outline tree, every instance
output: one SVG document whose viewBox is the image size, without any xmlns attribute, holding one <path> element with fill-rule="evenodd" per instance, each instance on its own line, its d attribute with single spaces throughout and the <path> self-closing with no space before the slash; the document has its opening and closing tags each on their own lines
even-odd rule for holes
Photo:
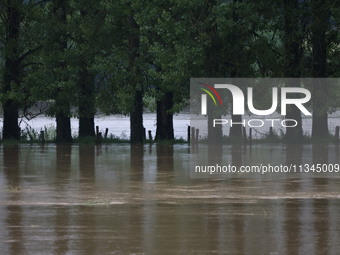
<svg viewBox="0 0 340 255">
<path fill-rule="evenodd" d="M 283 37 L 284 49 L 284 76 L 290 78 L 297 78 L 301 76 L 301 62 L 303 51 L 302 52 L 303 32 L 300 26 L 301 22 L 301 8 L 298 0 L 285 0 L 284 3 L 283 15 L 284 19 Z M 293 127 L 287 128 L 285 137 L 287 141 L 300 141 L 303 139 L 302 122 L 301 114 L 299 109 L 295 105 L 291 105 L 287 110 L 286 119 L 293 119 L 297 121 L 297 126 Z M 300 86 L 299 81 L 295 79 L 296 82 L 293 86 Z M 292 86 L 290 83 L 289 86 Z"/>
<path fill-rule="evenodd" d="M 311 3 L 311 17 L 312 21 L 311 30 L 312 62 L 312 77 L 327 77 L 327 56 L 330 40 L 326 37 L 330 27 L 331 7 L 330 1 L 312 0 Z M 328 92 L 330 84 L 328 84 L 324 81 L 320 82 L 317 78 L 313 83 L 312 91 L 313 95 L 313 108 L 312 131 L 312 138 L 327 138 L 329 134 L 328 131 L 328 110 L 329 105 L 327 101 Z"/>
<path fill-rule="evenodd" d="M 136 15 L 141 10 L 135 7 L 137 1 L 129 1 L 122 0 L 120 1 L 102 1 L 101 4 L 106 13 L 105 21 L 103 25 L 103 31 L 106 36 L 102 41 L 106 41 L 97 60 L 96 67 L 97 74 L 96 79 L 101 81 L 98 85 L 97 104 L 98 108 L 107 114 L 117 113 L 130 114 L 130 139 L 131 143 L 143 143 L 144 139 L 143 116 L 143 98 L 145 83 L 145 53 L 140 41 L 140 28 L 136 20 Z"/>
<path fill-rule="evenodd" d="M 156 140 L 174 140 L 173 115 L 181 109 L 187 102 L 189 91 L 189 86 L 185 86 L 188 82 L 190 77 L 197 73 L 198 68 L 202 54 L 202 48 L 200 35 L 198 29 L 201 24 L 199 18 L 199 14 L 206 1 L 175 1 L 171 2 L 149 1 L 147 4 L 141 3 L 135 5 L 136 13 L 136 21 L 140 29 L 140 45 L 143 50 L 145 59 L 147 63 L 144 67 L 146 72 L 145 75 L 148 82 L 143 91 L 148 95 L 156 99 L 157 124 L 156 131 Z"/>
<path fill-rule="evenodd" d="M 94 117 L 96 112 L 95 105 L 95 96 L 94 79 L 94 75 L 86 68 L 84 63 L 81 63 L 81 69 L 79 73 L 79 88 L 78 101 L 79 123 L 79 137 L 92 137 L 95 135 L 94 124 Z"/>
<path fill-rule="evenodd" d="M 3 139 L 14 139 L 19 140 L 20 134 L 18 122 L 19 112 L 19 103 L 16 98 L 16 91 L 20 85 L 20 77 L 21 73 L 20 60 L 20 48 L 19 41 L 22 16 L 22 7 L 23 3 L 19 0 L 8 1 L 6 5 L 2 4 L 5 11 L 4 16 L 5 34 L 5 52 L 4 56 L 5 60 L 2 91 L 3 95 L 3 101 L 2 99 L 4 120 L 3 129 Z"/>
<path fill-rule="evenodd" d="M 253 4 L 249 1 L 239 1 L 236 0 L 227 2 L 217 2 L 211 11 L 210 18 L 207 18 L 207 36 L 210 40 L 205 50 L 206 54 L 205 67 L 207 77 L 227 77 L 231 78 L 244 77 L 253 77 L 255 73 L 253 66 L 256 60 L 256 55 L 253 47 L 256 37 L 257 26 L 249 13 L 253 11 Z M 242 124 L 235 124 L 230 129 L 230 136 L 232 140 L 241 140 L 242 136 Z M 242 115 L 231 115 L 232 123 L 242 123 Z"/>
<path fill-rule="evenodd" d="M 45 85 L 40 91 L 43 97 L 50 102 L 50 106 L 48 110 L 48 114 L 56 117 L 56 143 L 68 143 L 72 141 L 71 128 L 71 107 L 76 105 L 76 98 L 77 70 L 77 63 L 75 63 L 75 51 L 74 34 L 71 28 L 72 24 L 72 14 L 71 1 L 65 0 L 54 0 L 47 3 L 44 9 L 45 13 L 44 32 L 43 48 L 41 57 L 43 64 L 43 73 Z"/>
<path fill-rule="evenodd" d="M 143 114 L 143 91 L 142 72 L 138 63 L 140 56 L 140 30 L 139 26 L 136 21 L 134 16 L 130 13 L 127 17 L 128 31 L 128 42 L 129 60 L 128 69 L 130 72 L 130 77 L 129 81 L 131 86 L 133 86 L 132 99 L 133 104 L 132 108 L 130 112 L 130 139 L 131 143 L 143 143 L 144 139 Z"/>
<path fill-rule="evenodd" d="M 71 102 L 66 94 L 70 92 L 62 83 L 67 82 L 67 78 L 64 73 L 60 78 L 60 83 L 56 91 L 55 106 L 56 113 L 57 133 L 56 142 L 59 143 L 71 142 L 72 140 L 71 132 L 70 111 L 70 102 Z M 60 37 L 58 41 L 56 50 L 63 54 L 68 48 L 67 43 L 68 45 L 67 30 L 67 22 L 68 1 L 64 0 L 55 0 L 53 7 L 53 13 L 56 20 L 58 24 L 62 28 L 58 31 L 56 31 L 56 34 L 60 33 Z M 66 64 L 63 59 L 59 59 L 56 64 L 58 68 L 62 71 L 63 68 L 66 68 Z"/>
<path fill-rule="evenodd" d="M 35 54 L 37 54 L 41 48 L 40 42 L 41 38 L 38 27 L 41 16 L 41 3 L 36 3 L 33 1 L 23 1 L 16 0 L 12 1 L 0 1 L 0 49 L 3 53 L 4 59 L 0 60 L 2 67 L 1 74 L 2 78 L 1 91 L 1 100 L 3 108 L 4 121 L 3 130 L 3 139 L 20 139 L 20 131 L 18 122 L 19 110 L 23 110 L 23 113 L 26 117 L 26 109 L 32 105 L 30 84 L 26 83 L 29 75 L 36 74 L 34 66 L 38 64 L 34 59 Z"/>
<path fill-rule="evenodd" d="M 87 1 L 85 0 L 80 2 L 75 1 L 71 3 L 73 11 L 71 16 L 72 20 L 71 28 L 73 36 L 74 46 L 74 63 L 77 67 L 76 72 L 77 72 L 76 85 L 78 91 L 77 94 L 77 100 L 79 124 L 79 137 L 90 137 L 95 135 L 94 124 L 94 118 L 96 111 L 96 97 L 95 80 L 97 73 L 101 71 L 96 68 L 97 62 L 96 56 L 100 56 L 105 44 L 100 42 L 108 40 L 105 33 L 104 22 L 106 14 L 99 2 Z"/>
</svg>

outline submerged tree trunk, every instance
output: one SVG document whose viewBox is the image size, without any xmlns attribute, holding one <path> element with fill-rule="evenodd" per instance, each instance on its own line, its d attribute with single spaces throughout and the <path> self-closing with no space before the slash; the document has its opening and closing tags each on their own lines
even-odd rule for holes
<svg viewBox="0 0 340 255">
<path fill-rule="evenodd" d="M 19 86 L 20 80 L 19 49 L 20 20 L 21 18 L 18 3 L 8 1 L 7 11 L 6 12 L 7 16 L 6 23 L 6 39 L 5 46 L 7 50 L 5 54 L 5 58 L 4 75 L 3 83 L 2 92 L 5 96 L 3 103 L 3 139 L 13 139 L 20 140 L 20 132 L 18 122 L 18 102 L 14 99 L 9 97 L 10 92 L 16 89 L 15 87 Z"/>
<path fill-rule="evenodd" d="M 303 139 L 302 120 L 301 113 L 299 109 L 294 105 L 295 106 L 287 106 L 287 112 L 286 119 L 292 119 L 296 121 L 297 125 L 296 127 L 287 127 L 286 130 L 286 134 L 285 138 L 287 142 L 296 142 L 298 143 L 302 141 Z M 286 121 L 286 124 L 287 126 L 294 125 L 294 122 L 292 121 Z"/>
<path fill-rule="evenodd" d="M 90 117 L 83 117 L 79 116 L 79 137 L 93 137 L 95 136 L 94 123 L 94 116 Z"/>
<path fill-rule="evenodd" d="M 70 104 L 69 100 L 64 97 L 68 96 L 69 91 L 68 93 L 61 85 L 57 91 L 55 106 L 56 104 L 56 131 L 57 135 L 56 140 L 57 143 L 67 143 L 72 141 L 71 131 L 70 110 Z M 67 1 L 63 0 L 56 0 L 54 3 L 54 14 L 58 22 L 59 23 L 66 27 L 67 19 Z M 62 31 L 62 35 L 59 39 L 61 40 L 58 43 L 58 50 L 61 52 L 65 52 L 67 49 L 67 39 L 65 35 L 66 31 Z M 62 68 L 66 68 L 66 63 L 62 60 L 56 64 Z M 60 76 L 60 81 L 65 81 L 66 78 Z"/>
<path fill-rule="evenodd" d="M 78 101 L 79 111 L 79 137 L 91 137 L 95 136 L 94 120 L 95 110 L 95 106 L 94 83 L 94 78 L 85 67 L 84 67 L 80 74 L 79 81 L 79 97 Z"/>
<path fill-rule="evenodd" d="M 67 143 L 72 142 L 70 117 L 68 117 L 65 113 L 61 112 L 57 112 L 56 115 L 56 120 L 57 126 L 56 131 L 57 135 L 56 140 L 57 143 Z"/>
<path fill-rule="evenodd" d="M 132 95 L 133 99 L 133 103 L 132 108 L 130 114 L 130 143 L 143 143 L 144 141 L 143 113 L 143 88 L 141 80 L 142 80 L 140 70 L 139 70 L 137 61 L 139 57 L 139 48 L 140 44 L 139 31 L 139 27 L 135 20 L 133 16 L 128 17 L 129 35 L 129 59 L 130 57 L 129 69 L 131 78 L 130 81 L 134 84 L 130 84 L 134 90 Z"/>
<path fill-rule="evenodd" d="M 79 138 L 88 137 L 95 137 L 95 128 L 94 117 L 96 112 L 95 105 L 95 83 L 94 85 L 95 76 L 90 70 L 89 68 L 94 60 L 94 54 L 91 52 L 83 52 L 80 56 L 80 64 L 79 62 L 80 70 L 78 80 L 78 100 L 79 122 Z M 91 17 L 87 9 L 82 9 L 80 13 L 82 20 L 86 20 Z M 83 30 L 78 40 L 80 46 L 88 41 L 85 37 Z"/>
<path fill-rule="evenodd" d="M 130 136 L 130 142 L 136 144 L 145 142 L 144 141 L 144 137 L 143 116 L 143 95 L 141 91 L 137 90 L 135 93 L 134 98 L 134 105 L 133 109 L 130 113 L 130 131 L 131 129 Z"/>
<path fill-rule="evenodd" d="M 329 24 L 328 25 L 330 14 L 328 1 L 322 0 L 316 0 L 312 2 L 312 24 L 311 28 L 312 32 L 312 62 L 313 60 L 312 73 L 313 77 L 327 77 L 327 61 L 326 63 L 327 49 L 326 34 Z M 328 109 L 327 100 L 327 92 L 328 88 L 326 83 L 317 80 L 313 82 L 313 103 L 312 105 L 313 109 L 312 132 L 312 138 L 327 138 L 329 134 L 328 129 L 328 118 L 327 113 Z"/>
<path fill-rule="evenodd" d="M 241 54 L 244 54 L 244 48 L 239 46 L 238 46 L 236 51 L 232 53 L 233 57 L 233 64 L 231 69 L 230 76 L 234 78 L 242 76 L 242 72 L 243 70 L 239 67 L 239 63 Z M 229 136 L 232 142 L 238 142 L 242 141 L 242 132 L 243 128 L 242 124 L 233 124 L 230 128 Z M 238 23 L 240 18 L 237 8 L 236 9 L 234 5 L 233 9 L 232 15 L 234 23 L 236 24 Z M 232 123 L 241 123 L 242 121 L 242 115 L 237 115 L 231 114 L 231 119 Z M 235 29 L 234 29 L 233 33 L 235 36 L 239 36 L 240 32 Z M 241 0 L 233 0 L 233 5 L 243 1 Z M 233 113 L 233 108 L 232 111 Z"/>
<path fill-rule="evenodd" d="M 173 106 L 173 92 L 166 92 L 161 98 L 161 99 L 157 101 L 157 121 L 156 136 L 156 140 L 174 140 L 174 135 L 173 118 L 173 114 L 170 112 Z"/>
<path fill-rule="evenodd" d="M 19 140 L 20 138 L 20 129 L 18 123 L 18 107 L 17 103 L 13 100 L 6 100 L 4 104 L 3 105 L 3 139 L 12 139 Z"/>
<path fill-rule="evenodd" d="M 242 132 L 243 128 L 242 119 L 242 115 L 231 115 L 232 126 L 230 127 L 230 131 L 229 135 L 232 142 L 238 142 L 242 141 Z"/>
<path fill-rule="evenodd" d="M 313 108 L 312 130 L 312 137 L 313 139 L 318 138 L 326 138 L 329 136 L 328 123 L 328 117 L 327 110 L 324 105 L 326 100 L 321 98 L 326 98 L 327 91 L 326 84 L 322 84 L 319 82 L 317 82 L 313 84 L 313 104 L 312 102 Z"/>
<path fill-rule="evenodd" d="M 301 73 L 300 64 L 302 55 L 301 46 L 301 30 L 299 26 L 298 5 L 299 0 L 284 0 L 284 37 L 285 59 L 285 64 L 284 66 L 285 70 L 284 75 L 288 78 L 295 78 L 300 77 Z M 299 109 L 294 105 L 288 105 L 286 119 L 291 119 L 296 120 L 298 126 L 292 127 L 288 127 L 286 130 L 286 134 L 285 139 L 289 142 L 300 142 L 303 138 L 302 122 L 301 113 Z M 290 84 L 288 85 L 296 87 L 301 85 L 297 81 L 294 85 Z M 290 125 L 292 123 L 286 122 Z"/>
<path fill-rule="evenodd" d="M 214 119 L 221 119 L 221 115 L 212 115 L 214 114 L 210 112 L 210 113 L 208 116 L 208 143 L 212 145 L 218 145 L 223 143 L 223 136 L 222 125 L 217 125 L 214 127 L 213 128 L 213 123 Z"/>
</svg>

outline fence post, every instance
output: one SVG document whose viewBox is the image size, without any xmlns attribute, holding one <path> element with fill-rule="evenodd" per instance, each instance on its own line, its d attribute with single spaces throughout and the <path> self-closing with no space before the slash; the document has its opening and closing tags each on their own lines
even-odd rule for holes
<svg viewBox="0 0 340 255">
<path fill-rule="evenodd" d="M 196 130 L 195 143 L 198 144 L 199 138 L 199 129 L 197 128 Z"/>
<path fill-rule="evenodd" d="M 151 130 L 148 130 L 148 137 L 151 143 L 153 141 L 152 132 Z"/>
<path fill-rule="evenodd" d="M 249 128 L 249 142 L 251 146 L 252 143 L 252 128 Z"/>
<path fill-rule="evenodd" d="M 246 131 L 246 127 L 243 127 L 243 139 L 244 143 L 247 143 L 247 136 Z"/>
<path fill-rule="evenodd" d="M 40 139 L 42 143 L 45 143 L 45 133 L 46 132 L 42 131 L 40 133 Z"/>
<path fill-rule="evenodd" d="M 195 128 L 193 127 L 191 127 L 191 143 L 194 144 L 195 144 Z"/>
<path fill-rule="evenodd" d="M 97 144 L 101 144 L 102 138 L 102 132 L 99 132 L 97 136 L 96 137 L 96 142 Z"/>
<path fill-rule="evenodd" d="M 191 130 L 190 126 L 188 126 L 187 131 L 187 136 L 188 140 L 187 138 L 189 145 L 190 143 L 190 128 Z"/>
<path fill-rule="evenodd" d="M 339 126 L 336 126 L 335 133 L 335 140 L 338 144 L 339 140 L 339 128 L 340 130 Z"/>
</svg>

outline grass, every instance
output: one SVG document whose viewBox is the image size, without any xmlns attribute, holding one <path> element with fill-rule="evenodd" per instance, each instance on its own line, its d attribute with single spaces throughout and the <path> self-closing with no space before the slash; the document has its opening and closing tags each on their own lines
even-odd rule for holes
<svg viewBox="0 0 340 255">
<path fill-rule="evenodd" d="M 20 137 L 21 138 L 20 142 L 25 143 L 35 143 L 42 142 L 43 139 L 45 142 L 55 142 L 56 138 L 56 129 L 54 125 L 50 125 L 48 126 L 44 126 L 44 128 L 40 130 L 40 132 L 36 130 L 29 126 L 28 126 L 23 130 L 21 130 Z M 45 138 L 41 137 L 43 133 L 44 137 Z"/>
<path fill-rule="evenodd" d="M 19 192 L 21 190 L 19 186 L 12 185 L 8 185 L 7 187 L 8 191 L 13 192 Z"/>
</svg>

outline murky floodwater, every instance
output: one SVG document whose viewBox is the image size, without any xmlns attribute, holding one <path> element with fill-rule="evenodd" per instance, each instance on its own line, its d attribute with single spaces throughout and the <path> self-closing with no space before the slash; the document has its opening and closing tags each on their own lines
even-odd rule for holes
<svg viewBox="0 0 340 255">
<path fill-rule="evenodd" d="M 192 179 L 189 172 L 190 158 L 195 154 L 189 154 L 187 145 L 130 147 L 130 145 L 103 145 L 99 147 L 87 145 L 75 146 L 37 146 L 39 145 L 0 146 L 0 254 L 212 254 L 271 255 L 291 254 L 312 255 L 339 254 L 340 246 L 340 174 L 314 176 L 295 174 L 283 177 L 267 176 L 256 178 Z M 278 163 L 325 162 L 339 162 L 339 151 L 336 146 L 310 146 L 288 147 L 281 145 L 257 145 L 250 148 L 237 150 L 228 146 L 230 160 L 239 165 L 251 155 L 253 160 L 274 160 Z"/>
</svg>

